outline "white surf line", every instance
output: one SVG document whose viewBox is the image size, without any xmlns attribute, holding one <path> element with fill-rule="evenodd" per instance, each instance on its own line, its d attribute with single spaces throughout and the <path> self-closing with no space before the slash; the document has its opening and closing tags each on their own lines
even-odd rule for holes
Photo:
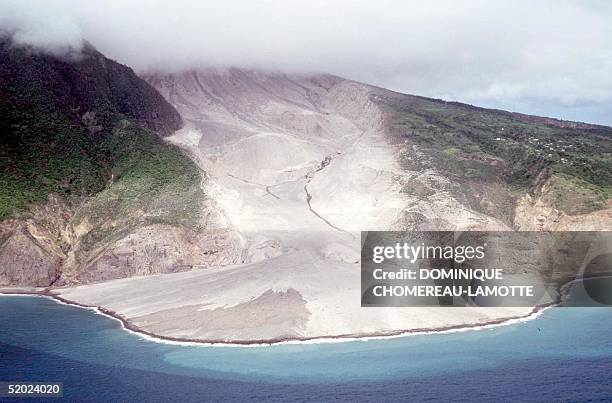
<svg viewBox="0 0 612 403">
<path fill-rule="evenodd" d="M 405 330 L 392 334 L 344 336 L 315 337 L 303 340 L 297 339 L 266 343 L 249 343 L 215 342 L 180 340 L 170 340 L 161 336 L 156 336 L 131 329 L 126 327 L 124 320 L 102 311 L 98 308 L 60 300 L 51 295 L 35 293 L 4 293 L 0 292 L 0 296 L 39 297 L 48 298 L 59 304 L 87 310 L 114 320 L 120 323 L 122 330 L 148 341 L 163 344 L 182 346 L 202 347 L 251 348 L 274 347 L 288 345 L 310 345 L 355 342 L 364 342 L 425 335 L 432 335 L 456 333 L 471 331 L 478 331 L 491 330 L 500 327 L 522 324 L 535 319 L 542 315 L 545 311 L 558 305 L 557 304 L 541 307 L 535 307 L 533 311 L 525 316 L 502 319 L 498 323 L 468 324 L 449 329 L 411 330 Z"/>
</svg>

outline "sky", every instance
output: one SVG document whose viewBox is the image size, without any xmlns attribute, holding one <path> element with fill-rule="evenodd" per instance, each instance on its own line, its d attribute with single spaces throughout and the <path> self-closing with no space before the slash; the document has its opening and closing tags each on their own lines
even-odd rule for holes
<svg viewBox="0 0 612 403">
<path fill-rule="evenodd" d="M 612 0 L 516 0 L 503 2 L 494 0 L 387 1 L 383 0 L 257 0 L 174 0 L 98 0 L 0 0 L 0 29 L 12 32 L 16 42 L 29 44 L 49 52 L 60 53 L 70 48 L 79 48 L 85 39 L 107 56 L 132 67 L 138 72 L 152 71 L 169 72 L 210 67 L 238 67 L 301 73 L 330 73 L 402 92 L 563 119 L 612 125 Z"/>
</svg>

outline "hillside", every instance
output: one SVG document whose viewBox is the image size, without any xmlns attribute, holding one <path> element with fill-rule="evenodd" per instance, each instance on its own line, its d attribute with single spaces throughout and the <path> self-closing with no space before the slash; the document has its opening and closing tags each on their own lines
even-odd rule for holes
<svg viewBox="0 0 612 403">
<path fill-rule="evenodd" d="M 2 141 L 0 217 L 8 216 L 26 208 L 30 202 L 44 201 L 49 193 L 89 195 L 101 190 L 112 174 L 112 167 L 120 157 L 110 142 L 113 130 L 123 118 L 145 129 L 168 134 L 180 127 L 181 121 L 176 111 L 148 85 L 137 77 L 129 68 L 105 58 L 91 47 L 86 47 L 81 54 L 67 55 L 63 59 L 35 52 L 29 48 L 12 46 L 10 40 L 4 38 L 0 43 L 0 107 Z"/>
<path fill-rule="evenodd" d="M 405 152 L 400 160 L 406 169 L 418 170 L 433 169 L 452 179 L 451 190 L 471 209 L 500 218 L 512 226 L 523 229 L 550 228 L 551 222 L 538 221 L 536 225 L 525 221 L 521 207 L 535 200 L 557 211 L 554 220 L 561 220 L 560 215 L 571 216 L 583 215 L 608 208 L 612 192 L 612 128 L 557 120 L 476 107 L 379 90 L 373 98 L 386 111 L 388 118 L 388 131 L 394 139 L 419 148 L 420 154 Z M 419 185 L 406 188 L 406 192 L 424 192 Z M 518 202 L 519 217 L 515 217 Z"/>
<path fill-rule="evenodd" d="M 611 229 L 610 193 L 610 129 L 486 109 L 406 95 L 329 75 L 293 75 L 236 69 L 210 70 L 144 77 L 179 113 L 185 125 L 162 140 L 137 118 L 119 120 L 102 143 L 115 155 L 101 187 L 86 195 L 70 196 L 57 192 L 46 202 L 26 210 L 32 217 L 3 221 L 4 228 L 12 228 L 0 252 L 0 263 L 10 271 L 4 274 L 4 284 L 53 285 L 53 292 L 79 303 L 103 307 L 123 317 L 133 327 L 164 336 L 203 340 L 244 341 L 347 335 L 383 334 L 418 328 L 438 328 L 480 323 L 528 314 L 532 308 L 466 309 L 360 309 L 360 230 L 508 230 Z M 536 275 L 542 268 L 538 265 L 516 265 Z"/>
<path fill-rule="evenodd" d="M 466 309 L 411 308 L 393 309 L 360 309 L 359 231 L 392 229 L 499 230 L 539 228 L 610 229 L 612 221 L 608 201 L 609 129 L 542 119 L 405 95 L 328 75 L 293 75 L 232 69 L 197 71 L 144 77 L 180 112 L 186 126 L 167 139 L 183 148 L 208 176 L 204 189 L 227 229 L 240 235 L 241 264 L 148 278 L 133 278 L 58 290 L 63 297 L 91 305 L 102 306 L 122 316 L 134 327 L 164 336 L 188 339 L 250 342 L 326 336 L 384 334 L 415 328 L 433 328 L 480 323 L 529 313 L 532 308 Z M 575 185 L 563 203 L 551 191 L 563 179 Z M 535 257 L 532 264 L 518 263 L 514 266 L 535 275 L 544 269 Z M 504 260 L 520 262 L 522 257 L 514 251 Z M 170 289 L 181 289 L 180 293 L 165 293 Z M 566 142 L 570 151 L 560 151 Z"/>
<path fill-rule="evenodd" d="M 14 45 L 5 37 L 0 44 L 0 194 L 0 284 L 45 285 L 96 280 L 126 276 L 133 272 L 149 273 L 161 270 L 176 270 L 178 252 L 168 253 L 164 248 L 177 248 L 204 225 L 200 219 L 200 204 L 204 198 L 200 187 L 201 175 L 193 163 L 176 148 L 160 139 L 181 127 L 181 117 L 151 86 L 136 76 L 130 68 L 108 59 L 87 44 L 82 51 L 58 57 Z M 160 244 L 159 252 L 148 252 L 137 246 L 145 235 L 136 233 L 145 230 L 157 235 L 149 236 L 146 245 L 154 248 L 158 237 L 176 240 L 168 245 Z M 132 246 L 120 246 L 129 238 Z"/>
</svg>

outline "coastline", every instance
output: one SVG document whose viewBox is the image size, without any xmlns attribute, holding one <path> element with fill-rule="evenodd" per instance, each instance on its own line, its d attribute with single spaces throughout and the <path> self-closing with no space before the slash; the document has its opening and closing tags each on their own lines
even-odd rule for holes
<svg viewBox="0 0 612 403">
<path fill-rule="evenodd" d="M 300 337 L 253 340 L 235 340 L 229 341 L 221 339 L 207 340 L 172 337 L 159 335 L 139 328 L 121 315 L 111 310 L 102 307 L 85 305 L 62 297 L 47 289 L 0 289 L 0 296 L 35 296 L 48 298 L 58 303 L 88 310 L 115 320 L 119 322 L 123 330 L 136 335 L 146 340 L 166 344 L 193 346 L 231 347 L 265 347 L 295 344 L 320 344 L 359 341 L 379 340 L 420 335 L 452 333 L 459 332 L 485 330 L 503 326 L 508 326 L 536 319 L 547 309 L 554 307 L 557 303 L 534 306 L 528 314 L 495 319 L 486 322 L 472 323 L 434 328 L 420 328 L 358 334 L 345 334 L 330 336 Z M 567 286 L 580 279 L 574 279 L 563 286 Z"/>
</svg>

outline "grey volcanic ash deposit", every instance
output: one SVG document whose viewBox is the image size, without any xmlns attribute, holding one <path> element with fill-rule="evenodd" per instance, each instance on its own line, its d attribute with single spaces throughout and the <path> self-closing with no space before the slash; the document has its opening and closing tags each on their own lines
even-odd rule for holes
<svg viewBox="0 0 612 403">
<path fill-rule="evenodd" d="M 120 314 L 136 326 L 163 336 L 226 341 L 373 334 L 421 328 L 437 328 L 478 323 L 530 313 L 530 308 L 469 309 L 403 308 L 362 309 L 360 303 L 359 230 L 410 229 L 406 216 L 420 216 L 420 228 L 469 229 L 508 228 L 500 221 L 467 208 L 443 189 L 428 196 L 413 196 L 401 191 L 405 184 L 416 179 L 432 184 L 448 181 L 433 171 L 407 171 L 398 162 L 402 147 L 385 132 L 385 114 L 373 100 L 380 89 L 331 76 L 292 76 L 234 70 L 193 72 L 176 75 L 146 77 L 179 112 L 187 125 L 168 139 L 181 146 L 205 173 L 206 214 L 217 227 L 234 233 L 241 241 L 241 264 L 149 277 L 124 279 L 60 290 L 62 296 L 85 304 L 102 306 Z M 261 321 L 261 315 L 277 319 Z"/>
</svg>

